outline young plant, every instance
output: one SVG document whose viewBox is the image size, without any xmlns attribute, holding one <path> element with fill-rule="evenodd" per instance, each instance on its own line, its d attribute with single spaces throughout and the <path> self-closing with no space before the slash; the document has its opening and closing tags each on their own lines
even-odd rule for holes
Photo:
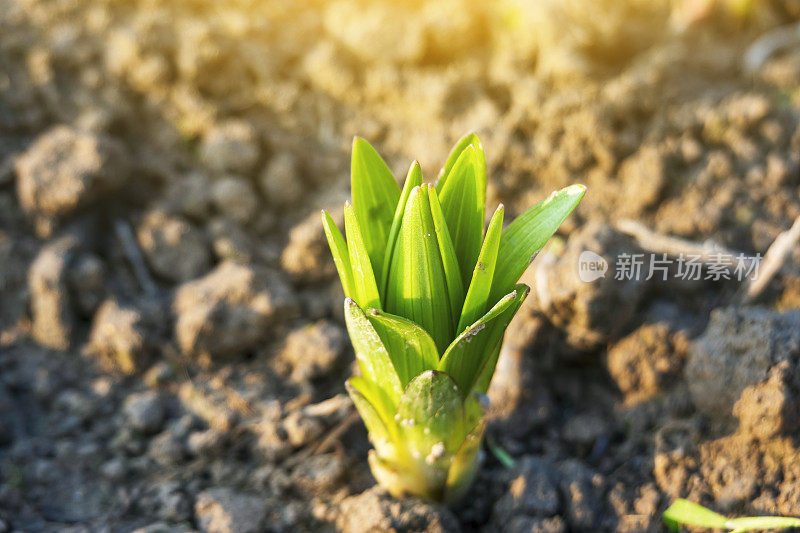
<svg viewBox="0 0 800 533">
<path fill-rule="evenodd" d="M 678 499 L 663 513 L 663 521 L 668 528 L 673 531 L 680 531 L 680 525 L 692 526 L 718 530 L 728 530 L 734 533 L 742 533 L 752 531 L 775 530 L 800 527 L 800 518 L 769 516 L 745 517 L 729 519 L 700 505 L 684 499 Z"/>
<path fill-rule="evenodd" d="M 583 197 L 586 188 L 577 184 L 558 191 L 525 212 L 503 230 L 504 206 L 497 207 L 484 233 L 487 178 L 485 156 L 479 139 L 473 132 L 460 139 L 450 154 L 435 185 L 424 184 L 419 163 L 412 163 L 402 190 L 379 154 L 364 139 L 354 139 L 351 170 L 352 203 L 344 204 L 345 238 L 325 210 L 321 218 L 345 294 L 344 315 L 361 374 L 346 381 L 346 387 L 367 428 L 373 447 L 368 460 L 376 480 L 397 498 L 407 493 L 437 501 L 454 502 L 466 492 L 477 470 L 480 447 L 485 427 L 481 402 L 494 373 L 505 330 L 530 291 L 528 287 L 517 282 L 535 256 Z"/>
</svg>

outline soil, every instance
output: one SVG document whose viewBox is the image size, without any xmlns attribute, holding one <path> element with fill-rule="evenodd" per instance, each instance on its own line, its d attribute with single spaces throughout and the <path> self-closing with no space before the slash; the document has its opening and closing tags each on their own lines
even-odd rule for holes
<svg viewBox="0 0 800 533">
<path fill-rule="evenodd" d="M 548 0 L 542 2 L 243 0 L 0 0 L 0 532 L 167 531 L 661 531 L 660 514 L 675 497 L 686 497 L 724 512 L 800 515 L 800 247 L 791 251 L 784 266 L 756 301 L 744 301 L 737 280 L 615 280 L 611 274 L 589 284 L 578 279 L 577 258 L 588 249 L 614 263 L 620 253 L 644 252 L 616 223 L 631 218 L 660 233 L 760 255 L 800 214 L 800 46 L 794 43 L 749 71 L 742 61 L 753 40 L 800 18 L 800 4 L 793 0 L 764 1 L 743 12 L 738 2 Z M 349 143 L 354 134 L 373 142 L 399 178 L 416 158 L 431 181 L 456 138 L 476 130 L 488 152 L 490 210 L 502 200 L 509 215 L 518 214 L 556 188 L 579 182 L 588 186 L 586 199 L 525 277 L 535 289 L 509 330 L 493 386 L 485 459 L 477 481 L 463 503 L 447 508 L 413 500 L 394 501 L 375 485 L 366 462 L 369 443 L 342 384 L 355 368 L 342 317 L 342 295 L 319 221 L 320 207 L 339 220 L 348 191 Z M 515 458 L 515 466 L 503 466 L 497 448 Z"/>
</svg>

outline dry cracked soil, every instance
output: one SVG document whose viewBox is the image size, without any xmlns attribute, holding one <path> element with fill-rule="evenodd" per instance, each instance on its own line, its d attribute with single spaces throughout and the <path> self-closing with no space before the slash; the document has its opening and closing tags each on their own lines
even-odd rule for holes
<svg viewBox="0 0 800 533">
<path fill-rule="evenodd" d="M 797 0 L 746 2 L 674 0 L 496 2 L 311 0 L 0 0 L 0 532 L 244 532 L 345 531 L 490 532 L 661 531 L 660 514 L 675 497 L 686 497 L 727 513 L 800 514 L 800 245 L 788 250 L 785 262 L 757 298 L 743 298 L 743 283 L 722 277 L 614 280 L 614 264 L 622 254 L 661 252 L 659 242 L 630 236 L 630 220 L 662 236 L 760 255 L 800 216 L 800 42 L 790 36 L 800 14 Z M 488 447 L 477 482 L 462 504 L 447 508 L 411 499 L 394 501 L 376 487 L 367 467 L 368 438 L 342 386 L 355 367 L 341 312 L 342 295 L 319 221 L 320 207 L 339 218 L 348 190 L 349 145 L 353 135 L 367 137 L 384 155 L 398 178 L 415 158 L 431 181 L 454 141 L 470 129 L 479 132 L 488 155 L 490 208 L 502 201 L 513 216 L 558 187 L 584 182 L 588 196 L 525 276 L 535 291 L 511 326 L 490 395 L 489 440 L 516 460 L 509 468 Z M 587 284 L 578 276 L 579 257 L 589 249 L 612 265 L 606 276 Z M 753 43 L 763 36 L 785 40 L 754 62 Z"/>
</svg>

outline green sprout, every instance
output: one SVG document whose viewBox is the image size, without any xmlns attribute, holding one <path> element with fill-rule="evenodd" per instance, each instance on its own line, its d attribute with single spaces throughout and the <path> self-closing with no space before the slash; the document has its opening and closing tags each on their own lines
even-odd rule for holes
<svg viewBox="0 0 800 533">
<path fill-rule="evenodd" d="M 677 499 L 663 514 L 663 521 L 671 531 L 680 531 L 680 525 L 700 527 L 719 530 L 729 530 L 733 533 L 741 533 L 753 531 L 794 528 L 800 527 L 800 518 L 769 516 L 745 517 L 729 519 L 700 505 L 684 499 Z"/>
<path fill-rule="evenodd" d="M 484 234 L 487 179 L 485 155 L 478 137 L 472 132 L 456 143 L 434 185 L 424 184 L 419 162 L 413 162 L 401 189 L 381 156 L 363 138 L 354 139 L 351 169 L 352 202 L 344 206 L 345 238 L 328 213 L 322 212 L 323 225 L 346 297 L 344 304 L 345 320 L 361 374 L 346 381 L 347 390 L 367 428 L 373 447 L 368 460 L 376 480 L 394 496 L 413 495 L 436 501 L 456 502 L 470 486 L 479 465 L 479 452 L 485 426 L 482 403 L 494 372 L 506 328 L 529 293 L 529 287 L 517 283 L 533 258 L 581 200 L 586 188 L 577 184 L 556 192 L 529 209 L 503 230 L 504 207 L 498 206 Z"/>
</svg>

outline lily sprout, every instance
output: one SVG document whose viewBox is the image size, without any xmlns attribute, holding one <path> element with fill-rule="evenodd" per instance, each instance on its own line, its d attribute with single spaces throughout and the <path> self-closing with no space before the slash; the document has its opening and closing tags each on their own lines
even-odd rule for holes
<svg viewBox="0 0 800 533">
<path fill-rule="evenodd" d="M 529 287 L 517 283 L 531 261 L 584 196 L 585 187 L 576 184 L 553 193 L 504 227 L 504 206 L 497 207 L 484 231 L 487 179 L 485 154 L 478 136 L 471 132 L 456 143 L 434 185 L 424 183 L 420 163 L 413 161 L 401 189 L 384 160 L 366 140 L 354 139 L 351 169 L 352 201 L 344 206 L 344 236 L 325 210 L 322 221 L 345 295 L 344 308 L 348 331 L 361 374 L 346 381 L 347 390 L 367 428 L 373 447 L 368 461 L 376 480 L 394 496 L 413 495 L 436 501 L 454 502 L 464 495 L 477 472 L 485 423 L 482 403 L 496 367 L 505 330 L 529 293 Z"/>
</svg>

